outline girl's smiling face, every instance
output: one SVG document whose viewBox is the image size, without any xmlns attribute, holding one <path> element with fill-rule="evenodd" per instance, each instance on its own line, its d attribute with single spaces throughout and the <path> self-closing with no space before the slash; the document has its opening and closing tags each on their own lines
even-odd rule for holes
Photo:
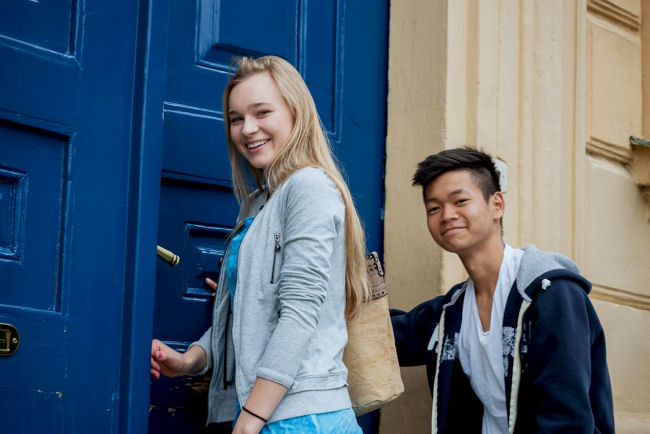
<svg viewBox="0 0 650 434">
<path fill-rule="evenodd" d="M 232 88 L 228 99 L 230 128 L 229 134 L 232 142 L 240 152 L 254 168 L 261 170 L 266 169 L 279 149 L 285 145 L 293 129 L 294 119 L 286 102 L 280 93 L 274 81 L 268 72 L 262 72 L 251 76 Z"/>
</svg>

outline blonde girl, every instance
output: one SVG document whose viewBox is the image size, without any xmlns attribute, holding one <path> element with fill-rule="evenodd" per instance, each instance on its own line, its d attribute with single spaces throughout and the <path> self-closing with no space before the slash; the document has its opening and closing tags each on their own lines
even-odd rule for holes
<svg viewBox="0 0 650 434">
<path fill-rule="evenodd" d="M 225 404 L 233 382 L 236 390 L 234 433 L 308 432 L 340 434 L 361 432 L 352 411 L 346 384 L 347 371 L 341 359 L 347 339 L 346 322 L 355 315 L 368 292 L 364 257 L 365 245 L 363 230 L 348 188 L 334 160 L 311 94 L 300 75 L 292 65 L 279 57 L 267 56 L 256 59 L 242 57 L 236 61 L 237 71 L 227 84 L 223 97 L 224 119 L 235 194 L 240 204 L 240 214 L 223 261 L 219 282 L 207 281 L 216 291 L 213 326 L 182 355 L 154 339 L 152 347 L 152 376 L 201 374 L 212 368 L 209 403 L 209 422 L 222 421 L 230 409 Z"/>
</svg>

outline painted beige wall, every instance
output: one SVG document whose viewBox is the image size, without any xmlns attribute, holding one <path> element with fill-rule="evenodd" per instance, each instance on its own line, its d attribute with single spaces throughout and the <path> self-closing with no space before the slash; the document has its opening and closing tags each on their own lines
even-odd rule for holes
<svg viewBox="0 0 650 434">
<path fill-rule="evenodd" d="M 391 306 L 407 309 L 445 290 L 465 276 L 458 260 L 436 247 L 427 232 L 420 190 L 408 186 L 417 163 L 430 153 L 465 144 L 477 146 L 507 163 L 508 188 L 506 193 L 505 240 L 514 246 L 530 243 L 572 256 L 594 285 L 592 296 L 606 332 L 618 432 L 650 432 L 650 346 L 643 338 L 650 328 L 650 225 L 644 212 L 647 206 L 627 168 L 633 157 L 628 135 L 650 135 L 650 41 L 650 31 L 639 23 L 650 23 L 650 0 L 626 0 L 395 0 L 391 2 L 389 50 L 389 77 L 385 233 L 385 258 Z M 381 433 L 430 432 L 430 396 L 422 368 L 404 368 L 406 394 L 383 410 Z"/>
<path fill-rule="evenodd" d="M 426 155 L 443 149 L 445 132 L 444 123 L 444 106 L 446 87 L 446 71 L 442 68 L 446 63 L 447 50 L 445 37 L 447 26 L 446 2 L 426 0 L 403 0 L 391 2 L 389 44 L 393 48 L 389 49 L 387 145 L 385 229 L 384 251 L 384 263 L 391 307 L 407 309 L 440 293 L 440 270 L 441 252 L 434 248 L 426 228 L 421 192 L 411 186 L 411 179 L 418 163 Z M 402 368 L 405 391 L 403 397 L 383 408 L 381 433 L 417 433 L 430 426 L 431 400 L 424 367 Z"/>
<path fill-rule="evenodd" d="M 650 138 L 650 41 L 650 14 L 650 5 L 648 4 L 648 0 L 645 0 L 641 12 L 642 19 L 641 20 L 641 40 L 645 41 L 642 45 L 642 77 L 643 99 L 643 108 L 642 106 L 643 118 L 642 125 L 644 138 Z"/>
<path fill-rule="evenodd" d="M 587 84 L 586 88 L 585 216 L 581 237 L 584 247 L 584 271 L 594 284 L 592 297 L 606 332 L 609 365 L 614 397 L 617 431 L 623 433 L 650 432 L 650 345 L 646 337 L 650 324 L 650 226 L 646 210 L 648 206 L 630 173 L 629 166 L 635 155 L 629 142 L 629 135 L 647 136 L 649 97 L 648 88 L 642 84 L 650 72 L 648 66 L 650 2 L 637 0 L 588 1 L 586 19 L 587 26 L 585 74 Z"/>
</svg>

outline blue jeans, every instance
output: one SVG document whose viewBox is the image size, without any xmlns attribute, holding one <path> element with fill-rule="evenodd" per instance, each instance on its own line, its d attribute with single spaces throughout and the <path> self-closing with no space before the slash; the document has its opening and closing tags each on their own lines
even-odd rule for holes
<svg viewBox="0 0 650 434">
<path fill-rule="evenodd" d="M 357 422 L 353 409 L 348 409 L 331 412 L 305 415 L 278 421 L 270 423 L 264 426 L 259 434 L 293 434 L 297 433 L 324 434 L 364 434 Z"/>
</svg>

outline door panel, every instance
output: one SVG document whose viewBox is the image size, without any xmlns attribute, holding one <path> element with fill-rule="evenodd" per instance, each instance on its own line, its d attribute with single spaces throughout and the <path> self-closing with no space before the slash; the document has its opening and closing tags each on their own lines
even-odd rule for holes
<svg viewBox="0 0 650 434">
<path fill-rule="evenodd" d="M 240 1 L 198 0 L 194 2 L 172 0 L 170 5 L 166 96 L 164 106 L 164 141 L 159 222 L 159 244 L 179 254 L 181 258 L 179 266 L 172 268 L 160 261 L 157 266 L 157 289 L 154 319 L 154 336 L 182 351 L 210 326 L 212 300 L 202 282 L 205 276 L 216 277 L 227 234 L 234 224 L 238 209 L 231 192 L 230 171 L 221 110 L 221 95 L 227 81 L 232 56 L 274 54 L 285 58 L 299 69 L 312 93 L 336 155 L 340 159 L 366 229 L 369 249 L 381 250 L 383 225 L 382 221 L 386 86 L 387 2 L 369 8 L 367 3 L 356 1 Z M 203 378 L 165 379 L 153 383 L 151 391 L 150 432 L 201 432 L 205 417 L 208 376 Z"/>
<path fill-rule="evenodd" d="M 78 23 L 76 12 L 77 5 L 75 0 L 65 0 L 67 1 L 49 2 L 43 5 L 33 4 L 35 2 L 11 2 L 14 4 L 2 6 L 3 18 L 0 22 L 0 34 L 5 38 L 9 38 L 46 50 L 65 55 L 74 52 L 74 47 L 76 40 L 76 30 Z"/>
<path fill-rule="evenodd" d="M 120 391 L 123 293 L 125 276 L 125 250 L 131 133 L 130 129 L 135 51 L 136 5 L 132 2 L 114 2 L 61 0 L 49 2 L 1 2 L 0 7 L 0 213 L 0 323 L 12 323 L 19 332 L 19 345 L 14 355 L 0 355 L 0 433 L 116 432 Z M 120 38 L 107 38 L 117 33 Z"/>
<path fill-rule="evenodd" d="M 229 190 L 224 187 L 166 178 L 162 180 L 160 211 L 160 226 L 176 228 L 172 231 L 160 229 L 159 240 L 162 245 L 173 246 L 181 259 L 180 264 L 176 267 L 171 267 L 160 261 L 157 270 L 157 287 L 166 287 L 167 291 L 157 291 L 154 331 L 165 334 L 163 339 L 179 343 L 182 349 L 187 345 L 188 336 L 200 337 L 210 325 L 212 300 L 211 293 L 203 284 L 204 277 L 218 278 L 219 261 L 225 249 L 225 240 L 236 217 L 236 203 Z M 173 317 L 177 321 L 170 321 Z"/>
<path fill-rule="evenodd" d="M 61 204 L 65 203 L 64 198 L 64 187 L 67 176 L 67 158 L 68 140 L 63 136 L 5 121 L 0 120 L 0 153 L 3 157 L 3 166 L 0 170 L 0 197 L 2 220 L 0 231 L 0 257 L 3 261 L 4 278 L 3 303 L 28 308 L 37 311 L 60 311 L 61 290 L 60 268 L 62 252 L 60 242 L 63 227 Z M 38 250 L 26 250 L 26 246 L 39 246 Z M 30 206 L 27 213 L 28 201 L 39 206 Z M 26 148 L 25 143 L 31 144 Z"/>
</svg>

